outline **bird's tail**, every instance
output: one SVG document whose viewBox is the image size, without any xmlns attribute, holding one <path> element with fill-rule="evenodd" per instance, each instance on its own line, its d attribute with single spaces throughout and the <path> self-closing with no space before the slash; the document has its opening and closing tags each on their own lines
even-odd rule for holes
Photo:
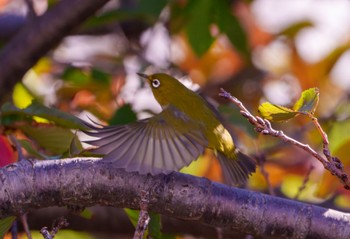
<svg viewBox="0 0 350 239">
<path fill-rule="evenodd" d="M 225 182 L 226 183 L 230 185 L 242 185 L 246 182 L 248 178 L 256 169 L 256 164 L 255 160 L 237 150 L 231 157 L 228 157 L 221 153 L 222 152 L 217 152 L 217 157 L 220 163 L 222 170 Z"/>
</svg>

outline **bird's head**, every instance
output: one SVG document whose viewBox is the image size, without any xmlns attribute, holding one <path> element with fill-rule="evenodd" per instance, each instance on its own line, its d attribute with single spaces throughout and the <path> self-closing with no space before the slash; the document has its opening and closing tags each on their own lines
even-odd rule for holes
<svg viewBox="0 0 350 239">
<path fill-rule="evenodd" d="M 138 75 L 145 79 L 149 84 L 152 90 L 154 97 L 163 108 L 171 104 L 179 98 L 177 97 L 181 97 L 182 92 L 188 91 L 187 90 L 187 88 L 181 83 L 176 79 L 169 75 L 162 73 L 158 73 L 150 75 L 142 74 L 143 73 L 138 73 Z"/>
</svg>

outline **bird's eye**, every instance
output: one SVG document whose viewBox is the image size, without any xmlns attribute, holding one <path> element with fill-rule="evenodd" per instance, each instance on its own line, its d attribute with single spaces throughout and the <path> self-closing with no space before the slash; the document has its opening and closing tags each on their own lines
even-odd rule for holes
<svg viewBox="0 0 350 239">
<path fill-rule="evenodd" d="M 152 85 L 154 88 L 158 88 L 160 85 L 160 81 L 158 79 L 154 79 L 153 81 L 152 79 Z"/>
</svg>

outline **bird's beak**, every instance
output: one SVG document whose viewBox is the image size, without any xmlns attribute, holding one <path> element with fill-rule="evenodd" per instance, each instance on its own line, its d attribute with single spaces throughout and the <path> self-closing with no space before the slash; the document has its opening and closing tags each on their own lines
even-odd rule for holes
<svg viewBox="0 0 350 239">
<path fill-rule="evenodd" d="M 145 79 L 149 79 L 149 76 L 145 74 L 141 73 L 137 73 L 140 77 Z"/>
</svg>

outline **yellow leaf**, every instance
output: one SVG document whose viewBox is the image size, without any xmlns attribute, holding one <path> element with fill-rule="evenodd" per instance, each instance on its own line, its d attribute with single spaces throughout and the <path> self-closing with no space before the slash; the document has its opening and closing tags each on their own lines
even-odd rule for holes
<svg viewBox="0 0 350 239">
<path fill-rule="evenodd" d="M 262 104 L 261 104 L 258 109 L 263 118 L 273 121 L 286 121 L 290 119 L 295 117 L 298 113 L 293 110 L 286 107 L 281 106 L 269 103 L 270 102 L 266 102 Z"/>
<path fill-rule="evenodd" d="M 346 209 L 350 209 L 350 197 L 347 195 L 340 195 L 336 197 L 334 201 L 335 205 L 336 205 L 342 208 Z"/>
<path fill-rule="evenodd" d="M 291 175 L 291 174 L 286 176 L 283 180 L 281 187 L 281 191 L 288 197 L 293 198 L 297 195 L 299 191 L 301 186 L 303 185 L 304 177 L 299 175 Z M 309 180 L 306 184 L 299 195 L 298 199 L 300 200 L 312 202 L 319 202 L 323 201 L 322 199 L 315 197 L 315 192 L 317 189 L 317 185 L 311 180 Z"/>
<path fill-rule="evenodd" d="M 14 88 L 13 93 L 13 101 L 15 106 L 21 109 L 23 109 L 30 105 L 31 104 L 33 99 L 34 99 L 33 95 L 24 87 L 22 83 L 17 83 Z"/>
</svg>

